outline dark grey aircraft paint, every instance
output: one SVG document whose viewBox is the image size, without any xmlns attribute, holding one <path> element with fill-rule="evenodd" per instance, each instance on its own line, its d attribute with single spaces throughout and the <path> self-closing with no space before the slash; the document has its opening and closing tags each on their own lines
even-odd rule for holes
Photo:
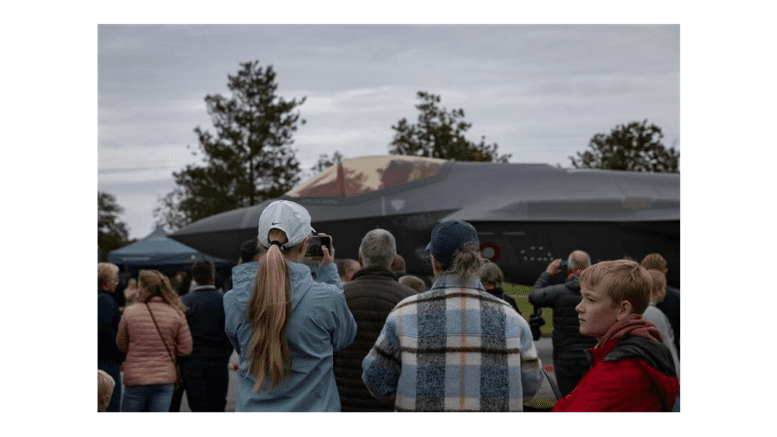
<svg viewBox="0 0 777 437">
<path fill-rule="evenodd" d="M 568 170 L 540 164 L 475 163 L 402 156 L 371 156 L 351 159 L 329 169 L 282 196 L 308 208 L 316 231 L 332 235 L 337 258 L 356 258 L 361 239 L 370 229 L 383 228 L 393 233 L 397 241 L 397 251 L 405 257 L 408 272 L 423 275 L 432 273 L 424 249 L 436 224 L 446 219 L 459 219 L 472 223 L 478 231 L 482 254 L 501 267 L 509 281 L 531 285 L 552 259 L 565 258 L 575 249 L 587 250 L 594 262 L 628 257 L 639 262 L 647 253 L 658 252 L 668 260 L 668 284 L 680 287 L 680 174 L 648 173 L 599 170 Z M 237 260 L 242 242 L 257 235 L 258 218 L 272 199 L 257 205 L 222 213 L 191 224 L 170 235 L 174 239 L 216 257 Z"/>
</svg>

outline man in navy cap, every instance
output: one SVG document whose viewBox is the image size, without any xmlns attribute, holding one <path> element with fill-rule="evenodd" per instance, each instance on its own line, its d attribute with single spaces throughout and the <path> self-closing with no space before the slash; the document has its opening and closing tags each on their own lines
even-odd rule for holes
<svg viewBox="0 0 777 437">
<path fill-rule="evenodd" d="M 477 232 L 469 223 L 451 219 L 434 227 L 427 249 L 436 279 L 430 290 L 407 298 L 399 302 L 390 314 L 375 344 L 362 362 L 363 373 L 362 378 L 371 394 L 376 398 L 393 399 L 396 411 L 522 411 L 524 403 L 536 395 L 541 383 L 541 366 L 528 323 L 503 300 L 486 292 L 479 279 L 481 262 Z"/>
</svg>

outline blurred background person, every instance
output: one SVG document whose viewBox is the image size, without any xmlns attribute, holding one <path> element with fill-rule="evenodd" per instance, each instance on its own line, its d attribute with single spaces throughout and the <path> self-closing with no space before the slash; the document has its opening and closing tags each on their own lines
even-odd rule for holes
<svg viewBox="0 0 777 437">
<path fill-rule="evenodd" d="M 134 303 L 138 290 L 137 279 L 133 278 L 129 278 L 128 281 L 127 286 L 124 290 L 125 302 L 126 302 L 125 306 L 129 306 L 130 304 Z"/>
<path fill-rule="evenodd" d="M 537 309 L 545 306 L 553 309 L 553 331 L 552 336 L 554 372 L 560 390 L 563 396 L 571 392 L 589 368 L 589 362 L 585 350 L 594 346 L 596 340 L 580 333 L 578 315 L 575 309 L 582 299 L 579 276 L 584 270 L 591 265 L 590 258 L 587 253 L 581 250 L 575 250 L 568 257 L 566 270 L 562 272 L 560 259 L 553 260 L 536 281 L 529 296 L 529 302 Z M 559 273 L 564 273 L 568 276 L 563 284 L 548 285 L 552 276 Z"/>
<path fill-rule="evenodd" d="M 427 290 L 426 284 L 420 277 L 413 275 L 404 275 L 398 278 L 400 283 L 416 290 L 416 292 L 421 293 Z"/>
<path fill-rule="evenodd" d="M 395 273 L 395 274 L 399 279 L 406 274 L 406 269 L 405 260 L 403 256 L 399 254 L 396 254 L 393 259 L 391 265 L 390 270 Z"/>
<path fill-rule="evenodd" d="M 680 378 L 680 368 L 679 357 L 675 347 L 673 330 L 667 317 L 661 310 L 657 308 L 657 304 L 662 302 L 666 293 L 666 281 L 665 276 L 661 271 L 651 269 L 647 271 L 651 278 L 652 284 L 652 288 L 650 296 L 650 303 L 643 313 L 643 318 L 652 322 L 661 332 L 663 336 L 663 343 L 671 352 L 678 378 Z"/>
<path fill-rule="evenodd" d="M 238 260 L 238 265 L 255 261 L 258 261 L 264 253 L 264 249 L 258 245 L 256 238 L 246 240 L 242 243 L 239 250 L 240 252 L 240 256 Z M 230 275 L 224 282 L 224 291 L 225 293 L 233 288 L 233 284 L 232 275 Z"/>
<path fill-rule="evenodd" d="M 152 412 L 169 412 L 175 384 L 179 377 L 175 356 L 188 355 L 192 350 L 192 338 L 184 313 L 186 309 L 166 276 L 155 270 L 147 270 L 140 273 L 139 287 L 136 302 L 126 308 L 119 324 L 118 339 L 119 349 L 127 354 L 124 366 L 124 391 L 121 404 L 121 412 L 141 412 L 146 408 Z"/>
<path fill-rule="evenodd" d="M 119 267 L 110 263 L 98 263 L 98 368 L 109 374 L 116 382 L 109 404 L 105 410 L 111 412 L 120 412 L 120 402 L 122 394 L 121 383 L 121 364 L 124 360 L 124 353 L 120 351 L 116 343 L 119 324 L 121 319 L 118 303 L 113 295 L 119 282 Z"/>
<path fill-rule="evenodd" d="M 505 301 L 510 304 L 513 309 L 519 314 L 521 313 L 514 298 L 505 294 L 502 288 L 504 281 L 504 275 L 501 269 L 495 264 L 491 262 L 482 264 L 480 271 L 480 280 L 485 289 L 488 293 Z"/>
<path fill-rule="evenodd" d="M 681 355 L 680 340 L 680 290 L 667 285 L 665 288 L 666 294 L 663 301 L 655 306 L 664 313 L 668 318 L 673 330 L 675 347 L 679 359 Z M 665 277 L 668 271 L 667 263 L 663 256 L 657 253 L 652 253 L 645 256 L 641 262 L 641 266 L 647 270 L 659 270 Z"/>
<path fill-rule="evenodd" d="M 106 412 L 111 399 L 116 382 L 108 373 L 98 368 L 98 412 Z"/>
<path fill-rule="evenodd" d="M 177 280 L 178 284 L 174 289 L 179 297 L 185 295 L 189 290 L 192 286 L 193 278 L 192 280 L 190 272 L 178 271 L 176 275 Z"/>
<path fill-rule="evenodd" d="M 361 264 L 357 260 L 348 258 L 337 261 L 337 265 L 338 273 L 343 283 L 346 283 L 350 281 L 355 273 L 360 270 Z"/>
<path fill-rule="evenodd" d="M 342 290 L 342 282 L 333 263 L 334 249 L 330 253 L 325 245 L 316 271 L 319 282 L 313 281 L 311 269 L 303 262 L 313 230 L 307 209 L 293 202 L 280 200 L 270 203 L 261 214 L 258 226 L 258 240 L 267 250 L 261 261 L 242 264 L 233 268 L 234 288 L 224 296 L 226 334 L 239 356 L 237 411 L 340 411 L 340 402 L 333 370 L 333 353 L 350 345 L 356 334 L 356 324 L 347 306 Z"/>
</svg>

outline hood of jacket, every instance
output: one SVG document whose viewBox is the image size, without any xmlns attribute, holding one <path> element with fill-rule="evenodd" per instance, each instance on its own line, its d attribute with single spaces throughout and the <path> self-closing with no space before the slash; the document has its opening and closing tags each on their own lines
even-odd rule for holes
<svg viewBox="0 0 777 437">
<path fill-rule="evenodd" d="M 233 289 L 229 292 L 236 301 L 242 305 L 248 301 L 253 291 L 257 270 L 260 266 L 260 262 L 254 261 L 233 267 L 232 273 L 233 283 Z M 300 297 L 307 293 L 308 289 L 315 283 L 312 278 L 312 270 L 305 264 L 286 261 L 288 271 L 293 284 L 295 284 L 293 293 L 299 294 L 296 299 L 292 294 L 292 311 L 300 304 Z M 342 293 L 342 282 L 338 287 L 337 285 L 323 284 L 325 286 L 339 289 Z"/>
<path fill-rule="evenodd" d="M 645 319 L 639 314 L 635 313 L 631 313 L 621 320 L 613 324 L 605 333 L 596 345 L 595 349 L 610 341 L 620 339 L 628 335 L 640 337 L 651 340 L 654 340 L 660 343 L 663 342 L 663 336 L 658 328 L 651 322 Z"/>
<path fill-rule="evenodd" d="M 600 342 L 593 348 L 587 351 L 592 363 L 600 360 L 607 361 L 616 361 L 624 359 L 637 359 L 640 366 L 653 382 L 664 411 L 670 411 L 679 392 L 679 381 L 677 377 L 671 352 L 662 342 L 662 336 L 653 323 L 642 318 L 639 314 L 633 313 L 613 325 L 605 334 Z"/>
</svg>

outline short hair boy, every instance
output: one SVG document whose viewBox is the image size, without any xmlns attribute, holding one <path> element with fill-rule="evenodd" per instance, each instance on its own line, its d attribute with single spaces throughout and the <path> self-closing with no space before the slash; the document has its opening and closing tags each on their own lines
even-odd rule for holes
<svg viewBox="0 0 777 437">
<path fill-rule="evenodd" d="M 636 262 L 628 260 L 618 260 L 601 262 L 584 270 L 580 277 L 582 300 L 576 309 L 580 323 L 580 332 L 597 340 L 596 345 L 587 351 L 592 365 L 572 392 L 557 402 L 553 411 L 671 411 L 679 390 L 679 383 L 670 351 L 662 342 L 663 336 L 653 323 L 642 318 L 641 313 L 649 306 L 652 281 L 647 271 Z"/>
</svg>

